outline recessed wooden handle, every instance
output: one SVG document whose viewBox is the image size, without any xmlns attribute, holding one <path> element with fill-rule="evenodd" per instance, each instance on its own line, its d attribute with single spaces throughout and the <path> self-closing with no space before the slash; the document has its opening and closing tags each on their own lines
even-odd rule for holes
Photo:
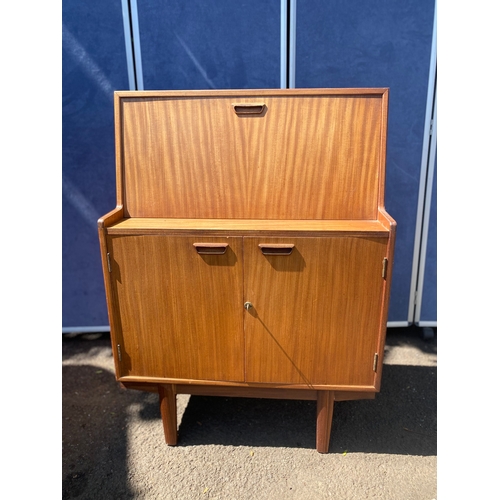
<svg viewBox="0 0 500 500">
<path fill-rule="evenodd" d="M 193 244 L 198 254 L 203 255 L 222 255 L 226 252 L 228 245 L 227 243 L 195 243 Z"/>
<path fill-rule="evenodd" d="M 234 111 L 239 115 L 259 115 L 263 113 L 266 107 L 265 103 L 243 103 L 239 104 L 233 104 Z"/>
<path fill-rule="evenodd" d="M 294 244 L 259 244 L 258 246 L 260 247 L 263 255 L 276 255 L 287 256 L 291 254 L 294 248 Z"/>
</svg>

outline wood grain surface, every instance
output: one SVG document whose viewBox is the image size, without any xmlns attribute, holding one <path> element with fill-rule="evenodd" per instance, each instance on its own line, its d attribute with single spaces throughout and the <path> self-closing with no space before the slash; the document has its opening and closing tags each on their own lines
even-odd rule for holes
<svg viewBox="0 0 500 500">
<path fill-rule="evenodd" d="M 201 233 L 216 235 L 221 234 L 225 236 L 229 233 L 236 235 L 259 235 L 265 233 L 276 235 L 280 234 L 310 236 L 365 235 L 369 232 L 371 236 L 389 237 L 389 230 L 383 221 L 375 220 L 299 220 L 211 219 L 195 219 L 187 218 L 183 219 L 157 218 L 127 218 L 117 221 L 106 229 L 108 234 L 178 234 Z"/>
<path fill-rule="evenodd" d="M 192 237 L 138 236 L 109 236 L 107 242 L 111 256 L 112 307 L 115 328 L 121 347 L 121 360 L 118 371 L 119 377 L 128 375 L 182 379 L 183 378 L 236 381 L 244 381 L 243 350 L 243 305 L 242 238 L 205 238 L 206 243 L 229 243 L 224 255 L 199 255 L 193 245 L 199 241 Z"/>
<path fill-rule="evenodd" d="M 236 100 L 240 104 L 264 103 L 266 112 L 255 115 L 239 115 L 234 111 L 235 97 L 223 92 L 213 92 L 196 99 L 197 93 L 186 93 L 174 96 L 158 92 L 142 98 L 123 93 L 119 102 L 118 153 L 118 172 L 123 188 L 123 203 L 126 217 L 285 219 L 358 219 L 375 220 L 383 191 L 383 172 L 381 166 L 385 160 L 385 127 L 382 118 L 386 110 L 386 93 L 382 91 L 353 94 L 340 94 L 330 91 L 316 91 L 315 95 L 268 94 L 250 91 Z"/>
<path fill-rule="evenodd" d="M 253 308 L 245 313 L 246 381 L 275 383 L 284 382 L 315 386 L 321 384 L 330 385 L 373 386 L 375 375 L 373 368 L 374 355 L 377 351 L 383 303 L 384 280 L 382 276 L 382 263 L 387 251 L 387 239 L 365 237 L 299 238 L 261 238 L 245 237 L 244 242 L 244 300 L 252 302 Z M 258 245 L 263 243 L 292 243 L 296 246 L 290 256 L 263 256 Z"/>
</svg>

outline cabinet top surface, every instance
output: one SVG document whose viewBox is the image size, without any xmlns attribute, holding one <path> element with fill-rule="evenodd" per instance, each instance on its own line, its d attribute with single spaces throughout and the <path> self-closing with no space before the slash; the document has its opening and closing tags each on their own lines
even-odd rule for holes
<svg viewBox="0 0 500 500">
<path fill-rule="evenodd" d="M 115 93 L 116 150 L 117 166 L 117 200 L 127 218 L 256 219 L 291 220 L 376 220 L 378 208 L 384 206 L 385 165 L 388 89 L 276 89 L 254 90 L 152 91 L 124 91 Z"/>
<path fill-rule="evenodd" d="M 244 235 L 288 234 L 297 233 L 303 235 L 315 236 L 325 234 L 337 234 L 341 233 L 388 237 L 390 230 L 379 221 L 333 220 L 261 220 L 231 219 L 177 219 L 155 218 L 126 218 L 108 227 L 107 232 L 111 234 L 156 234 L 177 232 L 182 233 L 202 232 L 218 234 L 235 234 L 240 233 Z"/>
<path fill-rule="evenodd" d="M 209 89 L 191 90 L 142 90 L 134 91 L 130 90 L 114 91 L 115 96 L 127 98 L 138 98 L 142 99 L 153 98 L 202 97 L 239 96 L 243 96 L 247 95 L 252 96 L 302 96 L 306 95 L 321 96 L 335 95 L 339 96 L 348 95 L 383 95 L 389 93 L 389 88 L 305 88 L 283 89 L 221 89 L 213 90 Z"/>
</svg>

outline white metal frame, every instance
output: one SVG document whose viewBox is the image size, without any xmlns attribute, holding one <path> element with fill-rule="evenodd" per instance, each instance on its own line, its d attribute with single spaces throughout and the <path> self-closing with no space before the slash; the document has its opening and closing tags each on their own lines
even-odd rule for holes
<svg viewBox="0 0 500 500">
<path fill-rule="evenodd" d="M 135 90 L 135 75 L 133 57 L 133 52 L 131 35 L 130 30 L 130 20 L 129 13 L 128 0 L 122 0 L 122 6 L 123 30 L 125 41 L 125 45 L 127 65 L 128 76 L 129 86 L 129 90 Z"/>
<path fill-rule="evenodd" d="M 437 102 L 434 98 L 433 115 L 433 120 L 432 124 L 433 130 L 430 147 L 429 156 L 429 163 L 427 176 L 425 201 L 424 206 L 422 235 L 417 284 L 414 322 L 419 326 L 437 326 L 437 319 L 434 321 L 420 321 L 424 280 L 428 238 L 430 214 L 431 210 L 432 193 L 435 167 L 437 144 Z"/>
<path fill-rule="evenodd" d="M 437 66 L 436 33 L 436 13 L 437 7 L 435 5 L 432 45 L 429 77 L 423 145 L 422 152 L 420 183 L 418 199 L 412 271 L 408 313 L 408 323 L 416 323 L 420 326 L 437 326 L 437 321 L 420 322 L 420 317 L 428 233 L 433 179 L 437 142 L 437 126 L 436 101 L 435 97 Z"/>
<path fill-rule="evenodd" d="M 290 23 L 289 27 L 290 31 L 289 36 L 289 88 L 295 88 L 296 59 L 296 22 L 297 4 L 297 0 L 290 0 Z"/>
<path fill-rule="evenodd" d="M 106 326 L 102 326 L 84 327 L 81 326 L 77 327 L 63 327 L 62 329 L 62 333 L 64 334 L 77 333 L 103 333 L 110 332 L 110 327 L 111 326 L 107 325 Z"/>
<path fill-rule="evenodd" d="M 141 54 L 140 35 L 138 13 L 137 4 L 137 0 L 129 0 L 130 6 L 131 23 L 133 40 L 134 56 L 135 68 L 136 74 L 137 90 L 144 90 L 142 60 Z"/>
<path fill-rule="evenodd" d="M 290 0 L 290 3 L 286 0 L 281 0 L 281 13 L 280 24 L 281 28 L 280 37 L 280 88 L 295 88 L 295 73 L 296 51 L 296 16 L 297 0 Z"/>
<path fill-rule="evenodd" d="M 408 327 L 410 323 L 407 321 L 390 321 L 387 323 L 387 327 L 389 328 Z"/>
<path fill-rule="evenodd" d="M 281 0 L 280 27 L 280 87 L 283 89 L 287 87 L 287 72 L 288 66 L 287 62 L 288 44 L 288 34 L 287 11 L 288 7 L 287 0 Z"/>
<path fill-rule="evenodd" d="M 122 0 L 122 11 L 125 41 L 129 87 L 130 90 L 144 90 L 141 52 L 137 0 Z"/>
</svg>

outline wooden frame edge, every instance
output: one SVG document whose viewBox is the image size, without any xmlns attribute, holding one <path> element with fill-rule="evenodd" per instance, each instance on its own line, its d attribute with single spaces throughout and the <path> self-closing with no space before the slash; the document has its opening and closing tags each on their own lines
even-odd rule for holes
<svg viewBox="0 0 500 500">
<path fill-rule="evenodd" d="M 273 89 L 210 89 L 188 90 L 159 90 L 115 91 L 115 102 L 125 98 L 133 98 L 156 97 L 160 98 L 173 97 L 221 97 L 226 96 L 230 97 L 261 96 L 295 95 L 299 96 L 316 95 L 380 95 L 383 99 L 389 90 L 387 87 L 375 88 L 377 87 L 355 88 L 328 88 L 307 88 Z"/>
<path fill-rule="evenodd" d="M 158 386 L 165 385 L 172 385 L 175 389 L 175 394 L 223 397 L 234 397 L 295 400 L 317 400 L 317 393 L 322 391 L 311 389 L 283 389 L 256 387 L 246 387 L 214 386 L 183 384 L 167 384 L 132 382 L 120 382 L 120 386 L 124 388 L 149 392 L 158 392 Z M 376 392 L 370 391 L 334 390 L 335 397 L 335 401 L 343 401 L 369 399 L 375 399 Z"/>
<path fill-rule="evenodd" d="M 320 390 L 356 392 L 377 392 L 375 386 L 334 385 L 314 384 L 308 385 L 302 384 L 258 383 L 236 382 L 212 380 L 179 379 L 173 378 L 138 376 L 125 375 L 116 379 L 122 384 L 165 384 L 174 384 L 178 386 L 193 387 L 199 387 L 203 386 L 216 388 L 223 387 L 249 389 L 261 389 L 265 390 L 269 389 L 298 390 L 311 390 L 315 391 Z"/>
<path fill-rule="evenodd" d="M 378 216 L 380 221 L 389 231 L 389 238 L 387 244 L 387 266 L 383 294 L 383 302 L 384 306 L 381 310 L 380 327 L 377 347 L 378 357 L 374 378 L 374 385 L 378 393 L 380 390 L 383 365 L 385 340 L 386 338 L 390 295 L 392 280 L 392 274 L 394 261 L 395 243 L 397 223 L 386 211 L 384 207 L 379 207 L 379 211 Z"/>
</svg>

